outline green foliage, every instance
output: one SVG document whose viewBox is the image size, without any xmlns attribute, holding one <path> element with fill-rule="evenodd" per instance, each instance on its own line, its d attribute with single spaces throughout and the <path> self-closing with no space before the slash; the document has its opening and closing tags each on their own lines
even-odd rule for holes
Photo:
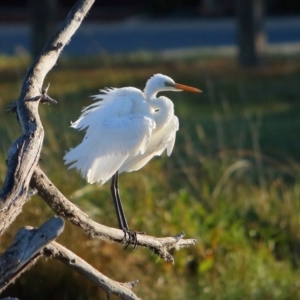
<svg viewBox="0 0 300 300">
<path fill-rule="evenodd" d="M 135 292 L 145 299 L 300 299 L 300 233 L 299 229 L 300 201 L 299 153 L 300 101 L 300 61 L 296 59 L 282 58 L 271 59 L 262 70 L 239 70 L 231 59 L 197 57 L 193 59 L 165 60 L 138 54 L 135 61 L 132 57 L 108 57 L 72 60 L 63 59 L 57 68 L 50 73 L 47 81 L 51 82 L 50 95 L 60 102 L 55 106 L 40 106 L 40 114 L 45 130 L 45 137 L 41 165 L 50 178 L 65 195 L 97 221 L 115 227 L 117 222 L 108 186 L 87 185 L 74 170 L 68 171 L 63 164 L 62 158 L 66 150 L 80 142 L 82 135 L 69 128 L 69 123 L 77 118 L 82 107 L 91 103 L 89 97 L 105 86 L 122 86 L 131 85 L 143 88 L 146 80 L 155 72 L 166 73 L 177 81 L 202 88 L 201 96 L 181 93 L 171 94 L 181 126 L 174 151 L 171 157 L 156 158 L 140 171 L 120 175 L 120 189 L 131 228 L 156 236 L 168 236 L 184 231 L 187 238 L 197 238 L 198 244 L 194 247 L 176 252 L 174 266 L 160 260 L 146 249 L 122 250 L 121 246 L 87 238 L 80 230 L 68 224 L 59 241 L 81 256 L 106 275 L 120 281 L 140 280 Z M 55 262 L 41 261 L 21 278 L 3 294 L 24 299 L 44 298 L 49 299 L 104 299 L 104 295 L 92 284 Z M 25 71 L 26 59 L 1 57 L 0 64 L 1 112 L 16 97 Z M 24 208 L 23 212 L 2 238 L 0 247 L 2 251 L 10 244 L 18 228 L 24 225 L 39 225 L 54 213 L 36 196 Z M 16 118 L 11 114 L 2 114 L 0 128 L 1 139 L 0 158 L 0 181 L 4 180 L 6 169 L 4 161 L 10 144 L 21 134 Z M 15 70 L 6 75 L 10 65 Z"/>
</svg>

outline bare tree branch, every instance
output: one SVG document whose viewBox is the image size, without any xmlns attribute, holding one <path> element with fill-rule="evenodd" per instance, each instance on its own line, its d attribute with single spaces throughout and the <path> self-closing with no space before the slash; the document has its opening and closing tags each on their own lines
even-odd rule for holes
<svg viewBox="0 0 300 300">
<path fill-rule="evenodd" d="M 53 217 L 37 229 L 29 226 L 21 228 L 16 235 L 12 246 L 11 246 L 4 252 L 0 258 L 0 292 L 4 290 L 4 289 L 24 272 L 30 268 L 42 254 L 42 249 L 60 235 L 64 228 L 64 222 L 62 218 L 57 217 Z"/>
<path fill-rule="evenodd" d="M 8 152 L 7 164 L 8 168 L 5 180 L 0 195 L 0 236 L 20 212 L 27 199 L 28 185 L 35 167 L 39 159 L 44 136 L 44 132 L 38 112 L 38 107 L 39 103 L 43 98 L 42 88 L 44 79 L 47 74 L 55 64 L 61 52 L 72 36 L 80 25 L 83 19 L 94 2 L 94 0 L 79 0 L 72 9 L 64 23 L 59 30 L 49 42 L 44 49 L 39 57 L 30 67 L 25 77 L 19 98 L 17 102 L 17 110 L 18 118 L 22 127 L 23 135 L 16 140 L 11 147 Z M 36 98 L 36 102 L 31 100 Z"/>
<path fill-rule="evenodd" d="M 76 255 L 72 252 L 56 242 L 53 242 L 44 248 L 44 255 L 49 256 L 58 260 L 62 262 L 86 277 L 104 290 L 108 295 L 113 294 L 117 295 L 121 297 L 121 299 L 132 300 L 136 300 L 140 299 L 130 290 L 137 285 L 138 281 L 134 281 L 126 283 L 121 283 L 113 280 L 102 274 L 90 265 L 85 261 Z"/>
<path fill-rule="evenodd" d="M 37 189 L 39 194 L 54 211 L 59 215 L 65 218 L 73 224 L 80 227 L 89 237 L 107 239 L 118 242 L 123 242 L 124 232 L 121 230 L 105 226 L 94 221 L 86 214 L 83 212 L 63 195 L 43 172 L 37 164 L 37 166 L 31 179 L 31 186 Z M 195 245 L 196 240 L 192 239 L 183 240 L 184 233 L 182 233 L 173 237 L 161 238 L 157 238 L 147 235 L 137 234 L 137 245 L 149 248 L 160 257 L 167 261 L 174 263 L 174 260 L 172 256 L 168 251 L 173 248 L 178 249 Z"/>
</svg>

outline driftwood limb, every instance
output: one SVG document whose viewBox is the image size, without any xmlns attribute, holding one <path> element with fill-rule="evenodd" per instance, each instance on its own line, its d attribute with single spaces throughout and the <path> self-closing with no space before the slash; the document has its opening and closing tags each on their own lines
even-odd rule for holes
<svg viewBox="0 0 300 300">
<path fill-rule="evenodd" d="M 113 294 L 118 295 L 121 299 L 132 300 L 140 299 L 130 290 L 137 285 L 138 280 L 126 283 L 117 282 L 109 278 L 98 271 L 89 264 L 72 252 L 58 243 L 53 241 L 60 235 L 64 228 L 64 222 L 62 218 L 58 217 L 53 217 L 38 228 L 35 228 L 27 226 L 20 229 L 16 235 L 13 243 L 3 254 L 0 258 L 0 292 L 2 292 L 6 287 L 17 279 L 21 274 L 29 269 L 40 257 L 44 256 L 59 260 L 87 278 L 103 289 L 108 295 Z"/>
<path fill-rule="evenodd" d="M 44 248 L 44 255 L 49 256 L 62 262 L 81 274 L 93 282 L 104 290 L 108 295 L 112 294 L 117 295 L 122 299 L 131 300 L 136 300 L 140 299 L 130 290 L 137 285 L 138 281 L 134 281 L 126 283 L 121 283 L 113 280 L 104 275 L 98 271 L 90 265 L 85 261 L 63 246 L 56 242 L 53 242 Z"/>
<path fill-rule="evenodd" d="M 94 238 L 98 238 L 107 239 L 118 242 L 123 242 L 124 232 L 121 230 L 105 226 L 94 221 L 63 195 L 43 172 L 37 164 L 31 180 L 31 187 L 37 189 L 39 194 L 51 208 L 54 211 L 59 215 L 65 218 L 73 224 L 79 227 L 88 235 Z M 184 234 L 182 233 L 173 237 L 161 238 L 157 238 L 147 235 L 137 234 L 137 245 L 149 248 L 161 258 L 172 263 L 175 261 L 172 256 L 168 251 L 173 248 L 178 249 L 195 245 L 196 241 L 195 239 L 191 239 L 183 240 Z"/>
<path fill-rule="evenodd" d="M 95 0 L 79 0 L 72 9 L 62 26 L 46 46 L 39 57 L 30 67 L 24 79 L 20 95 L 16 104 L 18 118 L 24 134 L 16 140 L 8 151 L 7 165 L 8 169 L 4 183 L 0 193 L 0 236 L 21 211 L 22 207 L 27 200 L 27 194 L 30 180 L 40 156 L 44 135 L 43 127 L 38 112 L 39 101 L 46 101 L 51 102 L 51 98 L 47 94 L 48 89 L 42 89 L 44 79 L 47 74 L 55 64 L 61 52 L 79 26 Z"/>
<path fill-rule="evenodd" d="M 3 290 L 12 282 L 24 272 L 29 269 L 42 254 L 42 250 L 46 245 L 50 243 L 60 235 L 64 227 L 64 222 L 62 218 L 57 217 L 53 217 L 37 229 L 29 226 L 21 228 L 16 235 L 13 243 L 3 254 L 0 258 L 0 292 Z"/>
</svg>

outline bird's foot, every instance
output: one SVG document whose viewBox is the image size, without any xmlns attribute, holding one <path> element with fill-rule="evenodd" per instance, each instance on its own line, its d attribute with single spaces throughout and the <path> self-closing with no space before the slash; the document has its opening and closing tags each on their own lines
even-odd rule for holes
<svg viewBox="0 0 300 300">
<path fill-rule="evenodd" d="M 139 232 L 123 228 L 124 236 L 122 240 L 123 243 L 125 244 L 124 249 L 127 249 L 130 244 L 134 245 L 133 246 L 133 249 L 135 249 L 137 245 L 137 234 L 142 234 L 142 235 L 146 234 L 143 232 Z"/>
</svg>

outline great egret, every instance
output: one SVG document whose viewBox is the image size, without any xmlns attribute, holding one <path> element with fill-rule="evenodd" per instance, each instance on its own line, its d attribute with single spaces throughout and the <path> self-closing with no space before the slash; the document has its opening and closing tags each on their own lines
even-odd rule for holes
<svg viewBox="0 0 300 300">
<path fill-rule="evenodd" d="M 86 130 L 85 136 L 80 144 L 64 155 L 65 164 L 70 164 L 69 168 L 76 168 L 85 179 L 91 184 L 97 182 L 101 184 L 112 178 L 111 190 L 117 215 L 119 227 L 124 231 L 124 240 L 128 243 L 136 243 L 136 231 L 130 231 L 123 209 L 118 189 L 118 173 L 129 172 L 142 168 L 153 156 L 162 154 L 166 148 L 168 157 L 174 148 L 176 132 L 179 127 L 178 119 L 174 114 L 174 106 L 171 100 L 163 96 L 157 97 L 157 92 L 168 91 L 178 91 L 201 92 L 199 89 L 176 83 L 170 77 L 160 74 L 156 74 L 147 81 L 144 92 L 133 87 L 113 88 L 100 90 L 101 94 L 93 96 L 94 100 L 100 100 L 83 109 L 81 116 L 70 126 L 79 130 Z"/>
</svg>

